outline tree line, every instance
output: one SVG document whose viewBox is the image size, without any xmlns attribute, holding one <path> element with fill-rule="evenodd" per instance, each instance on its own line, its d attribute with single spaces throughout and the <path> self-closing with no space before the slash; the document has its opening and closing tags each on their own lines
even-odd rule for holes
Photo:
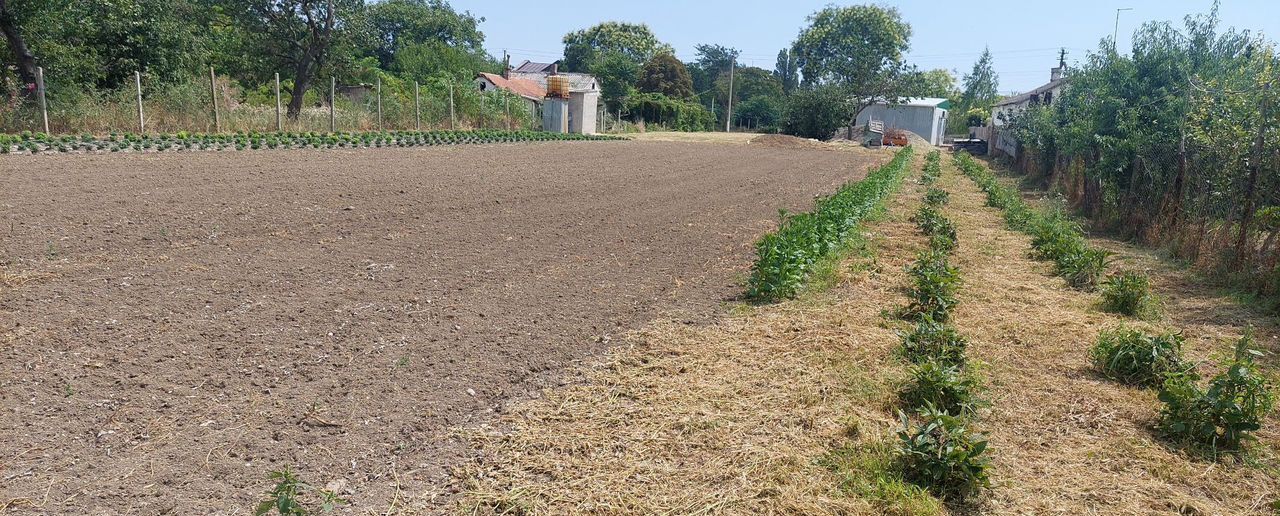
<svg viewBox="0 0 1280 516">
<path fill-rule="evenodd" d="M 329 77 L 343 84 L 369 84 L 379 79 L 403 94 L 412 83 L 465 85 L 477 72 L 500 72 L 504 64 L 484 51 L 483 17 L 454 8 L 444 0 L 61 0 L 0 0 L 1 57 L 0 86 L 11 110 L 33 94 L 37 67 L 43 67 L 47 91 L 64 106 L 105 98 L 132 87 L 134 71 L 142 72 L 148 97 L 181 96 L 198 106 L 200 86 L 210 67 L 231 83 L 231 102 L 268 104 L 275 75 L 279 73 L 288 117 L 297 118 L 306 106 L 327 102 Z M 963 91 L 946 70 L 919 71 L 905 61 L 912 29 L 894 8 L 869 5 L 824 8 L 809 17 L 792 45 L 779 51 L 774 69 L 741 65 L 737 48 L 711 43 L 697 45 L 694 60 L 685 63 L 644 24 L 606 22 L 566 34 L 561 70 L 596 74 L 609 112 L 679 130 L 705 130 L 728 125 L 827 139 L 850 124 L 867 99 L 918 96 L 948 97 L 982 114 L 995 99 L 996 83 L 988 52 L 965 79 Z"/>
</svg>

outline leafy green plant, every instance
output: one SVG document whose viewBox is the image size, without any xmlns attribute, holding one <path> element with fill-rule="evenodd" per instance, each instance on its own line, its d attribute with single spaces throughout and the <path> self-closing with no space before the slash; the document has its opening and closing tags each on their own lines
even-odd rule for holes
<svg viewBox="0 0 1280 516">
<path fill-rule="evenodd" d="M 918 412 L 923 422 L 914 426 L 905 414 L 900 413 L 902 428 L 898 433 L 899 441 L 897 452 L 906 479 L 948 500 L 963 501 L 973 498 L 990 485 L 988 470 L 990 466 L 989 458 L 983 455 L 987 448 L 987 441 L 982 436 L 971 431 L 963 418 L 950 415 L 933 407 L 927 406 Z"/>
<path fill-rule="evenodd" d="M 1104 311 L 1140 318 L 1152 318 L 1159 314 L 1159 299 L 1152 293 L 1150 279 L 1146 274 L 1129 271 L 1125 271 L 1108 277 L 1102 284 L 1101 292 L 1102 298 L 1101 306 Z"/>
<path fill-rule="evenodd" d="M 888 163 L 871 173 L 863 180 L 845 184 L 834 195 L 818 200 L 812 212 L 784 216 L 778 230 L 762 237 L 756 244 L 756 258 L 748 284 L 748 297 L 763 301 L 794 297 L 809 278 L 819 263 L 836 255 L 848 245 L 863 220 L 881 204 L 886 195 L 900 184 L 913 150 L 907 146 Z"/>
<path fill-rule="evenodd" d="M 330 512 L 339 504 L 344 502 L 334 493 L 324 489 L 316 488 L 304 482 L 286 466 L 284 469 L 270 472 L 268 477 L 277 483 L 267 492 L 267 498 L 260 502 L 254 512 L 254 516 L 262 516 L 270 513 L 274 510 L 282 516 L 305 516 L 312 513 L 301 499 L 310 496 L 318 498 L 318 504 L 321 512 Z"/>
<path fill-rule="evenodd" d="M 946 364 L 960 364 L 964 363 L 968 340 L 963 336 L 952 326 L 932 320 L 929 316 L 924 316 L 909 333 L 899 333 L 902 343 L 902 355 L 911 362 L 919 364 L 930 361 L 940 362 Z"/>
<path fill-rule="evenodd" d="M 940 411 L 953 416 L 970 416 L 987 403 L 979 397 L 982 385 L 977 375 L 969 368 L 964 365 L 954 362 L 930 359 L 910 367 L 910 379 L 900 393 L 900 399 L 910 408 L 936 407 Z"/>
<path fill-rule="evenodd" d="M 1226 371 L 1214 377 L 1204 389 L 1198 385 L 1196 376 L 1191 374 L 1175 375 L 1165 381 L 1158 398 L 1163 404 L 1157 429 L 1168 438 L 1210 448 L 1215 452 L 1221 450 L 1232 451 L 1240 449 L 1243 441 L 1257 439 L 1251 433 L 1259 430 L 1264 419 L 1274 406 L 1274 395 L 1270 381 L 1259 369 L 1253 359 L 1262 353 L 1252 348 L 1252 336 L 1250 331 L 1237 342 L 1232 360 L 1226 364 Z"/>
<path fill-rule="evenodd" d="M 951 310 L 958 302 L 956 295 L 961 284 L 959 270 L 949 264 L 946 252 L 941 250 L 924 251 L 909 269 L 909 274 L 913 279 L 913 286 L 908 289 L 909 304 L 904 313 L 907 317 L 919 320 L 929 320 L 946 323 L 949 319 Z"/>
<path fill-rule="evenodd" d="M 949 201 L 949 192 L 945 190 L 933 187 L 931 187 L 926 190 L 925 199 L 926 204 L 933 206 L 941 206 L 946 205 Z"/>
<path fill-rule="evenodd" d="M 913 218 L 924 234 L 930 238 L 930 244 L 933 249 L 949 253 L 955 249 L 958 245 L 956 228 L 953 222 L 942 214 L 940 210 L 933 205 L 927 204 L 921 206 Z"/>
<path fill-rule="evenodd" d="M 1183 338 L 1179 333 L 1170 332 L 1152 336 L 1134 328 L 1122 326 L 1101 331 L 1095 344 L 1090 350 L 1090 356 L 1096 366 L 1107 377 L 1128 383 L 1153 386 L 1160 385 L 1170 374 L 1190 374 L 1191 367 L 1182 357 Z"/>
<path fill-rule="evenodd" d="M 941 157 L 939 151 L 935 150 L 929 153 L 925 156 L 926 162 L 923 168 L 923 172 L 921 180 L 922 184 L 930 185 L 934 183 L 940 178 L 941 170 Z"/>
</svg>

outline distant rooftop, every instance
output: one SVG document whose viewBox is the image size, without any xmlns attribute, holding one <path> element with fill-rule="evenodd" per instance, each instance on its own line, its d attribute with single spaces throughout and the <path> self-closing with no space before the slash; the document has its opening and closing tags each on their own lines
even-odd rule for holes
<svg viewBox="0 0 1280 516">
<path fill-rule="evenodd" d="M 557 66 L 559 62 L 547 63 L 541 63 L 525 60 L 523 63 L 513 69 L 514 72 L 523 73 L 552 73 Z"/>
</svg>

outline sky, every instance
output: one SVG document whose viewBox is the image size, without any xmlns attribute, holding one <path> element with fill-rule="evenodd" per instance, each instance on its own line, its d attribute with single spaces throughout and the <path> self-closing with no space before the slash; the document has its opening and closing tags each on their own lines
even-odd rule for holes
<svg viewBox="0 0 1280 516">
<path fill-rule="evenodd" d="M 914 30 L 908 60 L 922 69 L 951 69 L 957 81 L 969 71 L 985 46 L 992 50 L 1001 93 L 1028 91 L 1048 81 L 1050 68 L 1057 65 L 1059 48 L 1067 48 L 1069 63 L 1083 57 L 1116 29 L 1116 8 L 1133 8 L 1120 13 L 1118 41 L 1122 51 L 1129 46 L 1131 33 L 1144 21 L 1181 21 L 1186 14 L 1207 12 L 1213 3 L 1209 0 L 1146 0 L 1045 2 L 1030 0 L 1018 3 L 990 4 L 917 0 L 879 3 L 896 7 Z M 513 66 L 525 59 L 548 63 L 562 57 L 564 34 L 608 20 L 646 23 L 661 40 L 672 45 L 681 61 L 693 61 L 696 43 L 714 43 L 740 49 L 742 63 L 773 70 L 778 50 L 788 47 L 804 24 L 807 16 L 829 4 L 831 0 L 794 0 L 776 1 L 740 0 L 671 0 L 556 2 L 451 0 L 453 7 L 486 18 L 481 25 L 488 53 L 500 57 L 505 50 L 511 54 Z M 1221 0 L 1220 15 L 1224 25 L 1263 33 L 1275 41 L 1280 33 L 1280 2 L 1273 0 Z M 859 2 L 839 2 L 835 5 L 852 5 Z"/>
</svg>

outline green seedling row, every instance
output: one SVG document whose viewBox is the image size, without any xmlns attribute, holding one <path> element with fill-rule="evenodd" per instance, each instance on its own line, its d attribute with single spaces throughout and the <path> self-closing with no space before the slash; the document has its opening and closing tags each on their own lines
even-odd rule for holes
<svg viewBox="0 0 1280 516">
<path fill-rule="evenodd" d="M 580 140 L 617 140 L 619 136 L 568 134 L 536 131 L 475 130 L 471 131 L 431 131 L 339 132 L 242 132 L 222 134 L 191 133 L 155 134 L 113 133 L 102 137 L 86 134 L 53 136 L 42 133 L 0 134 L 0 154 L 7 153 L 130 152 L 207 151 L 214 150 L 319 149 L 402 147 Z"/>
</svg>

